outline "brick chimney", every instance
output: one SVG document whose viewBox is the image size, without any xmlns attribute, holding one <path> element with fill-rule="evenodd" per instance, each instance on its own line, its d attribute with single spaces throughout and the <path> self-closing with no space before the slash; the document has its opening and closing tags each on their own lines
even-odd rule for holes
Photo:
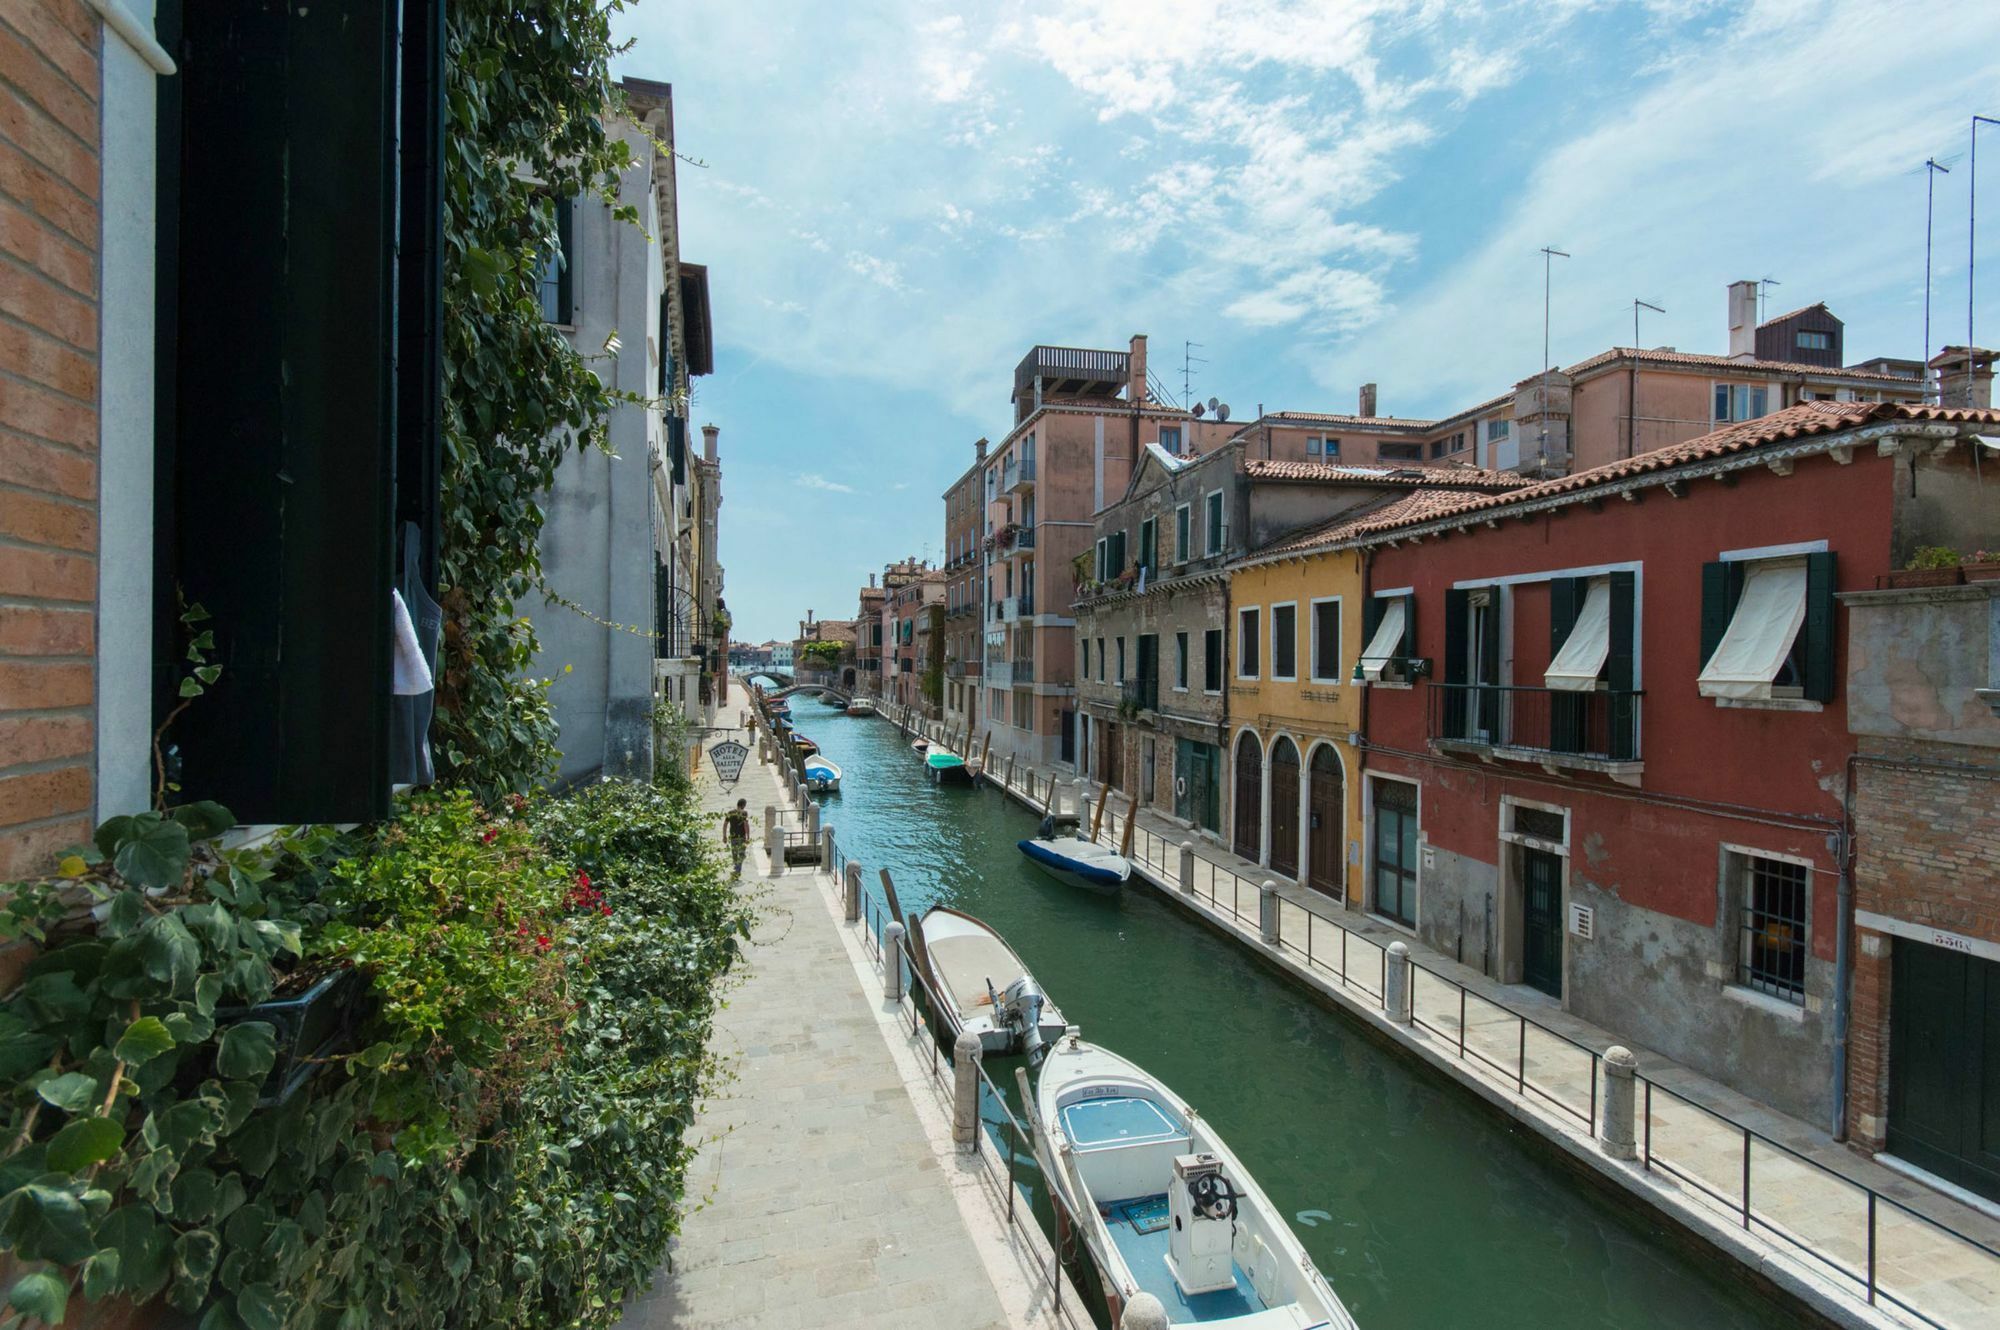
<svg viewBox="0 0 2000 1330">
<path fill-rule="evenodd" d="M 1727 302 L 1729 341 L 1728 355 L 1732 358 L 1754 358 L 1756 353 L 1756 335 L 1758 304 L 1758 282 L 1754 280 L 1741 280 L 1729 284 Z"/>
<path fill-rule="evenodd" d="M 976 441 L 976 459 L 982 461 L 986 458 L 989 446 L 989 439 L 982 437 Z"/>
<path fill-rule="evenodd" d="M 1368 418 L 1376 417 L 1377 411 L 1377 385 L 1371 382 L 1361 385 L 1359 392 L 1359 406 L 1358 413 L 1361 417 Z"/>
<path fill-rule="evenodd" d="M 1131 336 L 1129 349 L 1127 397 L 1130 404 L 1143 404 L 1147 399 L 1147 338 L 1144 333 Z"/>
<path fill-rule="evenodd" d="M 1948 407 L 1991 408 L 1995 351 L 1956 345 L 1944 347 L 1929 363 L 1937 378 L 1940 405 Z"/>
<path fill-rule="evenodd" d="M 718 459 L 718 450 L 719 428 L 712 424 L 702 426 L 702 432 L 704 443 L 704 460 L 710 463 L 715 463 Z"/>
</svg>

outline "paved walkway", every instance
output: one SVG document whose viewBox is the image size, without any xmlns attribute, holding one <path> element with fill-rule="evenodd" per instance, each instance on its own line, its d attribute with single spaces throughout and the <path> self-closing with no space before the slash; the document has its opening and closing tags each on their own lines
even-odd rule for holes
<svg viewBox="0 0 2000 1330">
<path fill-rule="evenodd" d="M 1626 1185 L 1680 1215 L 1752 1266 L 1760 1267 L 1850 1325 L 2000 1326 L 2000 1220 L 1848 1148 L 1822 1132 L 1563 1010 L 1552 999 L 1525 987 L 1501 984 L 1433 950 L 1408 934 L 1273 875 L 1151 810 L 1139 812 L 1131 854 L 1140 873 L 1270 954 L 1259 927 L 1259 884 L 1273 879 L 1280 890 L 1278 961 L 1379 1024 L 1410 1047 Z M 1596 1055 L 1620 1042 L 1634 1050 L 1642 1080 L 1654 1083 L 1649 1120 L 1642 1100 L 1637 1123 L 1643 1149 L 1650 1125 L 1651 1168 L 1608 1161 L 1594 1145 L 1601 1076 Z M 1404 941 L 1415 963 L 1412 1026 L 1387 1025 L 1380 1014 L 1384 948 Z M 1050 774 L 1021 768 L 1007 790 L 1038 809 L 1046 806 Z M 1877 1298 L 1868 1306 L 1870 1189 L 1878 1194 L 1873 1262 Z M 1183 892 L 1179 846 L 1190 839 L 1195 845 L 1194 889 Z M 1107 809 L 1099 838 L 1122 846 L 1125 817 Z M 1751 1173 L 1748 1226 L 1743 1190 L 1747 1127 Z M 1005 785 L 1009 773 L 996 761 L 993 778 Z"/>
<path fill-rule="evenodd" d="M 1027 1323 L 1000 1293 L 954 1187 L 948 1131 L 942 1156 L 884 1036 L 873 996 L 863 988 L 819 875 L 796 870 L 774 877 L 759 848 L 746 865 L 746 884 L 758 893 L 758 919 L 713 1038 L 727 1076 L 698 1114 L 694 1130 L 704 1142 L 686 1180 L 691 1213 L 652 1292 L 627 1308 L 625 1330 L 707 1327 L 948 1327 L 982 1330 Z M 724 790 L 705 766 L 699 780 L 704 807 L 716 814 L 746 796 L 759 833 L 765 804 L 785 805 L 773 772 L 752 756 L 734 790 Z"/>
</svg>

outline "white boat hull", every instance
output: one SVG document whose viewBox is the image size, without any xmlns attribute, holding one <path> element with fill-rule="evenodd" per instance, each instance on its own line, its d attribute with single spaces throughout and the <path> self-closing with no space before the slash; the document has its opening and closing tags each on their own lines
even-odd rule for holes
<svg viewBox="0 0 2000 1330">
<path fill-rule="evenodd" d="M 1025 1029 L 998 1018 L 991 995 L 1004 994 L 1020 979 L 1034 980 L 1022 961 L 988 924 L 947 907 L 932 907 L 912 924 L 931 989 L 937 996 L 940 1017 L 954 1041 L 967 1030 L 979 1037 L 983 1056 L 1021 1054 L 1030 1042 Z M 1039 1045 L 1052 1048 L 1067 1028 L 1061 1010 L 1043 998 L 1036 1024 Z"/>
<path fill-rule="evenodd" d="M 1100 845 L 1077 836 L 1061 837 L 1038 836 L 1018 841 L 1018 847 L 1038 868 L 1068 885 L 1100 895 L 1116 895 L 1130 877 L 1131 862 Z"/>
</svg>

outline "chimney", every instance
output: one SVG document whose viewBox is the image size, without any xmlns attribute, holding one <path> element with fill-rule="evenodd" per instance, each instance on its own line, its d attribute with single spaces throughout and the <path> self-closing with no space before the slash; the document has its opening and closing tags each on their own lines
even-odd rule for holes
<svg viewBox="0 0 2000 1330">
<path fill-rule="evenodd" d="M 1359 416 L 1366 418 L 1374 418 L 1377 413 L 1377 385 L 1371 382 L 1361 385 L 1359 392 Z"/>
<path fill-rule="evenodd" d="M 869 575 L 869 580 L 868 584 L 870 589 L 876 588 L 876 574 L 872 572 Z"/>
<path fill-rule="evenodd" d="M 1728 316 L 1729 344 L 1728 355 L 1732 358 L 1754 358 L 1756 353 L 1756 336 L 1758 301 L 1758 283 L 1753 280 L 1742 280 L 1730 284 L 1728 288 Z"/>
<path fill-rule="evenodd" d="M 702 432 L 704 443 L 704 460 L 710 463 L 715 463 L 718 458 L 719 427 L 712 424 L 702 426 Z"/>
<path fill-rule="evenodd" d="M 989 446 L 989 439 L 982 437 L 976 441 L 976 459 L 982 461 L 986 458 Z"/>
<path fill-rule="evenodd" d="M 1945 346 L 1929 363 L 1936 373 L 1940 405 L 1945 407 L 1991 408 L 1995 353 L 1989 349 Z"/>
<path fill-rule="evenodd" d="M 1131 337 L 1129 345 L 1127 399 L 1132 405 L 1143 404 L 1147 399 L 1147 338 L 1145 334 L 1136 334 Z"/>
</svg>

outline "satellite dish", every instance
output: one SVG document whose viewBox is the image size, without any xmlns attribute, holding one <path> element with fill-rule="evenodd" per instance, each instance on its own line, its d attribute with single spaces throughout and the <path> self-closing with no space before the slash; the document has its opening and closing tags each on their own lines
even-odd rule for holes
<svg viewBox="0 0 2000 1330">
<path fill-rule="evenodd" d="M 1203 403 L 1196 402 L 1192 409 L 1192 415 L 1198 419 L 1204 415 L 1206 409 Z"/>
<path fill-rule="evenodd" d="M 1218 399 L 1212 396 L 1207 402 L 1207 406 L 1210 411 L 1217 411 L 1219 407 Z"/>
<path fill-rule="evenodd" d="M 1216 413 L 1218 420 L 1226 422 L 1229 418 L 1230 414 L 1230 410 L 1227 404 L 1221 404 L 1216 407 Z"/>
</svg>

